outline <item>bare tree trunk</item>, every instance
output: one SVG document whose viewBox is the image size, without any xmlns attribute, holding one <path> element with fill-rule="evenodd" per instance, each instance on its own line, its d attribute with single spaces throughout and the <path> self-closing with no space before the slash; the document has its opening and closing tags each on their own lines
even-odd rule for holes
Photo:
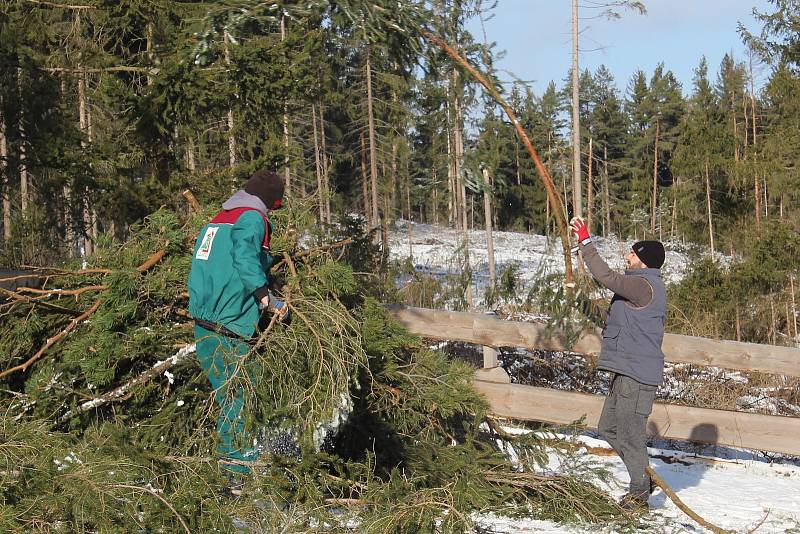
<svg viewBox="0 0 800 534">
<path fill-rule="evenodd" d="M 81 143 L 82 148 L 86 149 L 90 141 L 91 132 L 89 126 L 87 96 L 86 95 L 86 80 L 84 72 L 79 72 L 78 78 L 79 127 L 83 136 Z M 81 201 L 82 206 L 83 230 L 85 235 L 83 252 L 85 258 L 93 254 L 93 242 L 91 238 L 92 230 L 92 225 L 89 201 L 89 193 L 88 188 L 84 190 L 84 197 Z M 80 26 L 80 13 L 77 17 Z"/>
<path fill-rule="evenodd" d="M 608 165 L 607 146 L 604 145 L 604 154 L 603 158 L 604 168 L 603 177 L 604 181 L 603 188 L 604 202 L 605 222 L 603 230 L 603 234 L 605 238 L 611 231 L 610 214 L 610 204 L 609 181 Z"/>
<path fill-rule="evenodd" d="M 774 304 L 774 299 L 770 299 L 771 317 L 771 331 L 770 329 L 771 344 L 774 345 L 776 344 L 776 331 L 777 327 L 776 320 Z"/>
<path fill-rule="evenodd" d="M 11 219 L 10 182 L 7 172 L 8 151 L 6 133 L 6 127 L 5 116 L 0 116 L 0 180 L 2 180 L 3 230 L 4 241 L 8 243 L 12 237 Z"/>
<path fill-rule="evenodd" d="M 389 218 L 394 213 L 396 213 L 397 207 L 397 190 L 398 186 L 397 181 L 397 168 L 398 146 L 398 139 L 396 138 L 392 140 L 390 171 L 391 176 L 390 185 L 391 189 L 390 196 L 390 212 L 385 215 Z"/>
<path fill-rule="evenodd" d="M 361 158 L 362 189 L 364 205 L 364 213 L 369 229 L 373 227 L 372 213 L 370 205 L 370 198 L 368 188 L 369 179 L 367 170 L 366 157 L 366 145 L 363 131 L 360 135 Z"/>
<path fill-rule="evenodd" d="M 432 194 L 433 216 L 433 221 L 435 225 L 439 225 L 438 210 L 438 191 L 434 186 Z M 436 169 L 434 165 L 432 173 L 434 184 L 436 181 Z"/>
<path fill-rule="evenodd" d="M 656 224 L 657 184 L 658 166 L 658 144 L 660 132 L 660 123 L 658 119 L 656 121 L 656 128 L 654 144 L 654 155 L 653 178 L 653 184 L 651 204 L 651 231 L 655 236 Z"/>
<path fill-rule="evenodd" d="M 196 151 L 194 136 L 193 134 L 189 134 L 187 141 L 187 166 L 188 170 L 192 172 L 196 171 L 197 167 L 195 157 L 195 149 Z"/>
<path fill-rule="evenodd" d="M 672 217 L 671 225 L 670 238 L 674 240 L 676 235 L 677 211 L 677 201 L 678 191 L 680 180 L 679 178 L 676 178 L 672 188 L 673 192 L 673 196 Z"/>
<path fill-rule="evenodd" d="M 735 306 L 735 321 L 736 339 L 737 343 L 741 341 L 741 329 L 740 312 L 739 303 L 737 302 Z"/>
<path fill-rule="evenodd" d="M 588 153 L 587 182 L 587 226 L 591 234 L 592 231 L 593 201 L 593 174 L 592 176 L 593 168 L 593 140 L 590 136 L 589 142 Z"/>
<path fill-rule="evenodd" d="M 317 124 L 316 106 L 312 104 L 312 116 L 313 134 L 315 163 L 315 169 L 317 181 L 317 194 L 319 217 L 319 223 L 322 224 L 325 219 L 324 201 L 323 201 L 322 166 L 320 160 L 320 151 Z"/>
<path fill-rule="evenodd" d="M 458 208 L 456 181 L 454 172 L 453 155 L 452 126 L 450 107 L 450 89 L 448 85 L 446 89 L 446 111 L 447 133 L 447 153 L 448 175 L 448 225 L 452 226 L 455 221 L 455 228 L 458 228 L 460 219 L 457 212 Z"/>
<path fill-rule="evenodd" d="M 380 220 L 378 198 L 378 182 L 377 159 L 376 134 L 373 107 L 372 76 L 371 65 L 371 50 L 369 45 L 366 46 L 366 57 L 365 68 L 366 72 L 367 94 L 368 127 L 369 143 L 370 174 L 372 190 L 372 213 L 373 225 L 377 226 L 380 225 Z"/>
<path fill-rule="evenodd" d="M 27 139 L 24 125 L 25 119 L 23 102 L 22 73 L 22 67 L 17 67 L 17 85 L 20 102 L 20 115 L 18 129 L 20 138 L 19 147 L 19 164 L 20 186 L 21 208 L 21 213 L 23 217 L 27 216 L 29 208 L 30 197 L 29 188 L 29 175 L 27 167 L 26 147 Z"/>
<path fill-rule="evenodd" d="M 756 228 L 760 227 L 761 219 L 761 210 L 760 203 L 761 199 L 760 184 L 760 178 L 756 172 L 754 180 L 754 189 L 755 211 L 755 218 Z"/>
<path fill-rule="evenodd" d="M 739 163 L 740 159 L 740 152 L 738 134 L 738 126 L 736 117 L 735 104 L 735 96 L 732 91 L 730 98 L 731 110 L 732 118 L 733 134 L 735 146 L 734 153 L 734 161 Z"/>
<path fill-rule="evenodd" d="M 705 167 L 706 197 L 707 207 L 708 224 L 710 244 L 711 253 L 712 259 L 715 252 L 714 242 L 713 227 L 711 204 L 709 164 L 706 158 Z"/>
<path fill-rule="evenodd" d="M 291 198 L 292 194 L 290 158 L 289 131 L 289 125 L 288 102 L 284 100 L 283 111 L 283 130 L 285 157 L 284 158 L 284 178 L 286 194 L 287 198 Z M 282 43 L 286 38 L 286 24 L 284 14 L 282 13 L 280 21 L 280 33 Z"/>
<path fill-rule="evenodd" d="M 151 21 L 146 24 L 145 30 L 146 36 L 146 54 L 151 65 L 155 65 L 156 63 L 154 53 L 154 45 L 153 41 L 154 37 L 154 25 L 152 21 Z M 154 79 L 150 71 L 148 71 L 147 78 L 147 85 L 151 87 L 154 83 Z"/>
<path fill-rule="evenodd" d="M 321 99 L 319 103 L 320 128 L 322 159 L 323 188 L 325 195 L 324 203 L 325 211 L 325 221 L 327 224 L 331 224 L 331 197 L 329 171 L 329 161 L 326 148 L 325 121 L 324 118 L 324 107 Z"/>
<path fill-rule="evenodd" d="M 492 192 L 488 168 L 482 168 L 485 189 L 483 194 L 484 200 L 484 211 L 485 225 L 487 240 L 487 248 L 488 264 L 490 284 L 490 288 L 493 294 L 496 283 L 496 269 L 494 251 L 492 221 L 492 209 L 491 204 Z"/>
<path fill-rule="evenodd" d="M 574 215 L 578 217 L 582 216 L 581 169 L 580 131 L 579 70 L 579 54 L 578 37 L 579 33 L 578 4 L 578 0 L 572 0 L 572 120 L 573 184 L 573 209 Z"/>
<path fill-rule="evenodd" d="M 236 164 L 236 149 L 235 126 L 233 110 L 230 106 L 227 111 L 228 146 L 229 158 L 229 167 L 233 168 Z M 230 66 L 231 62 L 229 46 L 230 48 L 230 38 L 226 30 L 223 35 L 224 47 L 224 59 L 227 66 Z"/>
<path fill-rule="evenodd" d="M 464 158 L 463 125 L 463 112 L 461 104 L 461 97 L 459 89 L 458 77 L 458 71 L 453 70 L 453 79 L 454 141 L 455 156 L 454 161 L 454 174 L 459 195 L 459 202 L 461 213 L 461 225 L 463 232 L 464 261 L 466 270 L 470 275 L 466 289 L 465 296 L 468 307 L 473 307 L 472 277 L 471 276 L 467 208 L 466 189 L 461 166 Z"/>
<path fill-rule="evenodd" d="M 797 316 L 796 302 L 795 298 L 794 277 L 793 272 L 790 276 L 791 307 L 792 317 L 792 323 L 794 334 L 794 344 L 796 344 L 798 335 Z"/>
</svg>

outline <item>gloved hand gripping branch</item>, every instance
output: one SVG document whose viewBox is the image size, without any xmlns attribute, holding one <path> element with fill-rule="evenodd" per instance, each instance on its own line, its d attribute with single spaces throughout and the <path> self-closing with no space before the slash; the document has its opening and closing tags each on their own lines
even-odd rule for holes
<svg viewBox="0 0 800 534">
<path fill-rule="evenodd" d="M 588 227 L 585 222 L 583 218 L 579 217 L 573 217 L 570 222 L 571 231 L 577 238 L 580 244 L 586 245 L 592 242 Z"/>
<path fill-rule="evenodd" d="M 262 310 L 266 310 L 272 314 L 277 314 L 280 321 L 287 326 L 291 321 L 291 311 L 287 303 L 277 298 L 270 292 L 268 295 L 262 298 L 259 304 L 259 308 Z"/>
</svg>

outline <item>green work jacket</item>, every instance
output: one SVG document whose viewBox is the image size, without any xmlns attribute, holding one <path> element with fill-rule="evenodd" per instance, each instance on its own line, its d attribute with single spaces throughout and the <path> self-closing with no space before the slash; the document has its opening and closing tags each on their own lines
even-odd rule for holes
<svg viewBox="0 0 800 534">
<path fill-rule="evenodd" d="M 245 207 L 222 211 L 208 224 L 203 227 L 195 245 L 188 285 L 189 293 L 189 311 L 194 318 L 220 325 L 245 338 L 253 337 L 260 319 L 259 300 L 268 293 L 268 273 L 274 261 L 268 246 L 272 228 L 266 214 L 257 209 Z"/>
</svg>

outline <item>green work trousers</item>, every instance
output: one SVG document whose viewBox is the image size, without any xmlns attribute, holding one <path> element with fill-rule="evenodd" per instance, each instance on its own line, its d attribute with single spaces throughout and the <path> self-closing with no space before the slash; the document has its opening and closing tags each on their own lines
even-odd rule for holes
<svg viewBox="0 0 800 534">
<path fill-rule="evenodd" d="M 246 389 L 235 383 L 236 373 L 246 373 L 246 367 L 239 365 L 242 358 L 248 353 L 249 345 L 244 341 L 228 337 L 195 325 L 196 354 L 200 364 L 215 391 L 215 400 L 220 409 L 216 428 L 219 438 L 218 451 L 223 459 L 238 461 L 256 461 L 258 454 L 252 436 L 245 432 L 245 421 L 242 413 L 245 402 Z M 249 466 L 238 464 L 225 464 L 225 468 L 231 471 L 246 473 L 250 472 Z"/>
</svg>

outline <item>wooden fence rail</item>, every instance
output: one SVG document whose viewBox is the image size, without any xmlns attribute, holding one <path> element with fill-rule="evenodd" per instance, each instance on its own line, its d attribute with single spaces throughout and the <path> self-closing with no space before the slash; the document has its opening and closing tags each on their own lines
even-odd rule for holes
<svg viewBox="0 0 800 534">
<path fill-rule="evenodd" d="M 655 403 L 648 424 L 648 434 L 660 437 L 724 445 L 759 450 L 771 451 L 800 456 L 800 418 L 764 415 L 751 413 L 708 409 L 661 403 Z M 515 419 L 538 421 L 567 425 L 585 417 L 587 426 L 596 429 L 604 400 L 603 396 L 555 390 L 538 387 L 475 380 L 474 384 L 477 390 L 486 396 L 494 414 Z"/>
<path fill-rule="evenodd" d="M 463 341 L 491 347 L 522 347 L 531 349 L 562 350 L 568 349 L 582 354 L 598 354 L 600 350 L 600 335 L 595 331 L 584 333 L 572 347 L 568 347 L 562 332 L 548 328 L 543 324 L 506 321 L 482 314 L 444 311 L 394 305 L 386 307 L 395 318 L 412 332 L 428 338 L 443 340 Z M 666 334 L 662 346 L 667 361 L 675 363 L 687 363 L 706 366 L 714 366 L 737 370 L 753 371 L 794 376 L 800 376 L 800 349 L 712 339 L 674 334 Z"/>
<path fill-rule="evenodd" d="M 776 416 L 655 403 L 648 424 L 648 433 L 654 436 L 800 455 L 800 418 Z M 386 309 L 412 332 L 427 338 L 464 341 L 488 347 L 508 346 L 550 350 L 571 350 L 578 353 L 595 354 L 600 351 L 600 338 L 597 332 L 586 332 L 572 348 L 567 346 L 563 333 L 540 324 L 504 321 L 487 315 L 434 310 L 392 305 Z M 494 413 L 499 416 L 559 424 L 570 424 L 584 417 L 588 427 L 596 428 L 604 400 L 602 396 L 562 391 L 508 383 L 509 379 L 500 368 L 498 374 L 479 372 L 474 384 L 477 389 L 486 396 Z M 663 345 L 666 360 L 670 362 L 722 367 L 731 369 L 800 376 L 800 349 L 710 339 L 672 334 L 666 334 Z M 485 367 L 496 365 L 492 349 L 484 350 Z"/>
</svg>

